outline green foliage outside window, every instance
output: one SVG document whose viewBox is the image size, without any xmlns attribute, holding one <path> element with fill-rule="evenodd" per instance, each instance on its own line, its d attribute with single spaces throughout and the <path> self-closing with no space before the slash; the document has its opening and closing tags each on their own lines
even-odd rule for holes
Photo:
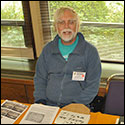
<svg viewBox="0 0 125 125">
<path fill-rule="evenodd" d="M 23 34 L 22 28 L 17 26 L 1 26 L 1 45 L 7 47 L 5 46 L 10 47 L 23 47 L 25 46 Z M 21 1 L 3 1 L 1 7 L 1 19 L 18 20 L 24 20 L 24 18 L 22 8 Z"/>
<path fill-rule="evenodd" d="M 81 22 L 83 21 L 88 22 L 97 22 L 116 23 L 124 23 L 124 1 L 48 1 L 49 5 L 49 8 L 50 20 L 53 20 L 53 14 L 55 13 L 56 9 L 65 6 L 72 7 L 79 14 Z M 122 28 L 101 28 L 85 26 L 80 28 L 80 33 L 81 31 L 84 35 L 87 41 L 91 42 L 93 44 L 97 47 L 102 57 L 107 55 L 111 56 L 107 58 L 113 58 L 114 56 L 115 55 L 119 55 L 115 58 L 119 60 L 124 60 L 124 29 Z M 24 46 L 24 42 L 23 33 L 21 28 L 6 26 L 1 26 L 1 33 L 2 37 L 1 38 L 2 44 L 0 45 L 17 46 Z M 1 19 L 19 19 L 23 20 L 24 19 L 22 9 L 22 5 L 17 2 L 22 2 L 20 1 L 11 1 L 3 7 L 1 9 Z M 52 28 L 53 38 L 56 34 Z M 105 54 L 103 53 L 107 51 L 110 54 Z M 111 46 L 113 51 L 111 51 Z M 10 42 L 10 40 L 12 41 L 14 42 Z"/>
<path fill-rule="evenodd" d="M 71 7 L 79 14 L 81 22 L 83 21 L 88 22 L 96 22 L 115 23 L 124 23 L 124 9 L 123 0 L 122 2 L 116 1 L 75 1 L 49 1 L 50 13 L 50 19 L 53 20 L 53 15 L 57 9 L 63 6 L 66 6 Z M 95 45 L 99 52 L 101 59 L 105 60 L 117 60 L 124 61 L 124 30 L 123 28 L 119 28 L 101 27 L 83 26 L 84 27 L 80 27 L 80 33 L 81 31 L 84 35 L 87 41 L 91 42 L 94 46 Z M 53 37 L 57 34 L 54 32 L 54 28 L 52 29 Z"/>
<path fill-rule="evenodd" d="M 111 0 L 109 4 L 105 1 L 49 1 L 50 13 L 50 17 L 53 21 L 53 14 L 55 13 L 56 9 L 61 7 L 64 6 L 72 7 L 75 11 L 79 14 L 81 21 L 96 22 L 103 22 L 114 23 L 112 22 L 123 23 L 124 21 L 124 6 L 122 1 L 122 3 L 117 1 L 118 2 L 112 1 Z"/>
</svg>

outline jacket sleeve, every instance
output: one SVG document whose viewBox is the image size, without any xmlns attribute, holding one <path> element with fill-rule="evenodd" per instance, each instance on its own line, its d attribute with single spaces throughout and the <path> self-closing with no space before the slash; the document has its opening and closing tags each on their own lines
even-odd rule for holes
<svg viewBox="0 0 125 125">
<path fill-rule="evenodd" d="M 35 102 L 39 102 L 39 100 L 41 100 L 46 101 L 47 97 L 46 99 L 46 93 L 47 79 L 48 74 L 47 69 L 47 65 L 45 59 L 45 51 L 43 48 L 43 51 L 38 60 L 37 61 L 36 66 L 36 70 L 34 78 L 34 98 Z"/>
<path fill-rule="evenodd" d="M 92 48 L 88 50 L 87 53 L 86 60 L 87 60 L 86 64 L 87 63 L 86 75 L 85 82 L 81 82 L 81 84 L 84 84 L 84 87 L 82 91 L 80 97 L 79 95 L 76 99 L 75 98 L 73 102 L 77 103 L 81 103 L 87 105 L 92 102 L 92 101 L 97 94 L 99 89 L 100 82 L 101 72 L 101 62 L 96 48 L 92 49 L 94 48 Z"/>
</svg>

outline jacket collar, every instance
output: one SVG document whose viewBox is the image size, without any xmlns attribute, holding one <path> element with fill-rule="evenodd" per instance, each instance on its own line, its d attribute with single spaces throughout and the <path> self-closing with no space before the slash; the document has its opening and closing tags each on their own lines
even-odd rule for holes
<svg viewBox="0 0 125 125">
<path fill-rule="evenodd" d="M 83 53 L 85 49 L 85 44 L 86 42 L 83 35 L 79 32 L 77 34 L 79 38 L 78 43 L 74 51 L 73 50 L 73 54 L 78 54 L 79 55 L 83 54 Z M 60 52 L 58 46 L 58 42 L 60 37 L 57 35 L 56 36 L 53 41 L 52 48 L 52 53 L 55 54 L 59 54 Z"/>
</svg>

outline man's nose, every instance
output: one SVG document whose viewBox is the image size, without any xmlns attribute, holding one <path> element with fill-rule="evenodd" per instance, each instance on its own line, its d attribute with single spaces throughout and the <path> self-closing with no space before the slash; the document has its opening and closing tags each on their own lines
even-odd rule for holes
<svg viewBox="0 0 125 125">
<path fill-rule="evenodd" d="M 69 23 L 67 22 L 65 22 L 65 28 L 69 28 Z"/>
</svg>

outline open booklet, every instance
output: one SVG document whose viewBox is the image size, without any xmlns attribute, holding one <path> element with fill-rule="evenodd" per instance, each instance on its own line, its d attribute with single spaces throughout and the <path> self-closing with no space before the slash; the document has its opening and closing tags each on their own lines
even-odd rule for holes
<svg viewBox="0 0 125 125">
<path fill-rule="evenodd" d="M 32 104 L 31 106 L 21 121 L 20 124 L 52 124 L 54 119 L 55 118 L 57 113 L 58 113 L 59 109 L 59 107 L 49 106 L 44 105 L 40 104 Z"/>
<path fill-rule="evenodd" d="M 28 107 L 28 106 L 17 102 L 6 100 L 1 104 L 1 124 L 12 124 L 25 112 Z"/>
<path fill-rule="evenodd" d="M 89 121 L 90 117 L 91 116 L 87 114 L 83 114 L 69 111 L 60 109 L 59 107 L 43 105 L 44 104 L 31 104 L 31 105 L 22 119 L 19 124 L 87 124 Z M 27 107 L 26 105 L 26 108 L 24 104 L 20 105 L 25 108 L 23 108 L 23 112 L 21 109 L 20 113 L 21 112 L 20 116 L 26 109 Z M 11 104 L 16 104 L 16 105 L 19 103 L 15 102 L 9 101 L 9 103 L 12 102 Z M 7 118 L 9 118 L 2 114 L 1 112 L 1 117 L 5 116 L 3 117 Z M 4 102 L 1 106 L 1 107 L 5 107 L 4 104 L 5 106 Z M 18 117 L 12 122 L 10 123 L 14 123 L 14 121 L 18 119 Z M 15 109 L 14 112 L 12 114 L 14 113 L 15 115 Z M 1 120 L 2 122 L 2 118 L 1 118 Z M 5 120 L 4 121 L 5 123 Z"/>
</svg>

